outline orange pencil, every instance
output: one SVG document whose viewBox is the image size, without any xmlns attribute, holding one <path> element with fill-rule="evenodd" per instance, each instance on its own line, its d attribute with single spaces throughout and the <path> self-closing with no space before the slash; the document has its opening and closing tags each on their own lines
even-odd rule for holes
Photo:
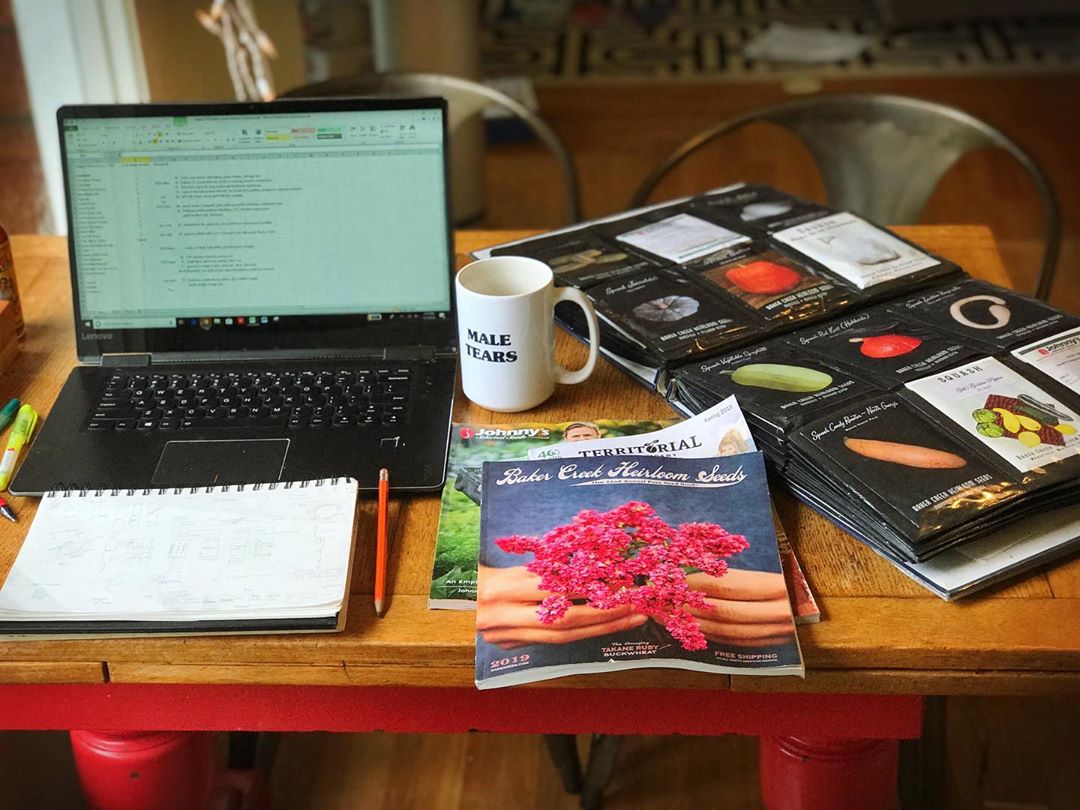
<svg viewBox="0 0 1080 810">
<path fill-rule="evenodd" d="M 387 554 L 387 518 L 389 485 L 387 468 L 383 468 L 379 471 L 376 561 L 374 596 L 375 613 L 381 618 L 384 612 Z"/>
</svg>

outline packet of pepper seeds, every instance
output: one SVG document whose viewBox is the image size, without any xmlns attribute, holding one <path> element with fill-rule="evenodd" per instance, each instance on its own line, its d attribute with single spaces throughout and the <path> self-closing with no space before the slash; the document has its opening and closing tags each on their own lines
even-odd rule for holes
<svg viewBox="0 0 1080 810">
<path fill-rule="evenodd" d="M 863 311 L 798 331 L 783 337 L 784 341 L 828 362 L 856 372 L 860 378 L 871 380 L 887 388 L 893 388 L 906 381 L 957 365 L 978 355 L 979 351 L 954 335 L 937 331 L 921 323 L 901 317 L 881 308 Z"/>
</svg>

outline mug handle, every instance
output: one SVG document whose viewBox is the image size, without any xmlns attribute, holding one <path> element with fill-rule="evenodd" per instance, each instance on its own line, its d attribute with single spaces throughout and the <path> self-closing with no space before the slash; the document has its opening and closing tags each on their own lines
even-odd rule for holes
<svg viewBox="0 0 1080 810">
<path fill-rule="evenodd" d="M 586 317 L 589 333 L 588 337 L 589 355 L 584 365 L 578 370 L 571 371 L 555 362 L 556 382 L 563 384 L 574 384 L 582 382 L 590 376 L 595 367 L 598 356 L 599 338 L 599 328 L 593 307 L 586 295 L 576 288 L 568 287 L 560 287 L 555 290 L 555 303 L 566 300 L 576 304 L 581 307 Z"/>
</svg>

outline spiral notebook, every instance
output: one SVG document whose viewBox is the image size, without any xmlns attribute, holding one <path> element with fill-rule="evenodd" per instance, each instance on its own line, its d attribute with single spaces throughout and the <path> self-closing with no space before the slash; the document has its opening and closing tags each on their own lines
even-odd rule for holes
<svg viewBox="0 0 1080 810">
<path fill-rule="evenodd" d="M 0 635 L 77 636 L 234 633 L 331 632 L 344 627 L 352 558 L 357 482 L 349 477 L 313 481 L 175 489 L 61 491 L 45 494 L 26 539 L 0 591 Z"/>
</svg>

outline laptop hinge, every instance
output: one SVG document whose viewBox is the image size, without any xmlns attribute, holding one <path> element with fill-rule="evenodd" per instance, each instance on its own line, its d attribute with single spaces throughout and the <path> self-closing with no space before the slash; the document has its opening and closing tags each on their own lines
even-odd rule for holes
<svg viewBox="0 0 1080 810">
<path fill-rule="evenodd" d="M 114 354 L 106 354 L 102 356 L 100 365 L 103 367 L 136 367 L 149 366 L 151 363 L 151 355 L 143 353 L 118 353 Z"/>
<path fill-rule="evenodd" d="M 429 346 L 409 346 L 405 347 L 393 347 L 384 349 L 383 354 L 383 360 L 401 360 L 405 361 L 416 360 L 429 360 L 435 357 L 434 347 Z"/>
<path fill-rule="evenodd" d="M 390 361 L 400 360 L 405 361 L 427 360 L 434 359 L 436 354 L 432 346 L 408 346 L 402 347 L 385 348 L 382 352 L 382 359 Z M 151 365 L 152 359 L 150 354 L 142 353 L 112 353 L 102 355 L 100 362 L 101 367 L 142 367 Z"/>
</svg>

